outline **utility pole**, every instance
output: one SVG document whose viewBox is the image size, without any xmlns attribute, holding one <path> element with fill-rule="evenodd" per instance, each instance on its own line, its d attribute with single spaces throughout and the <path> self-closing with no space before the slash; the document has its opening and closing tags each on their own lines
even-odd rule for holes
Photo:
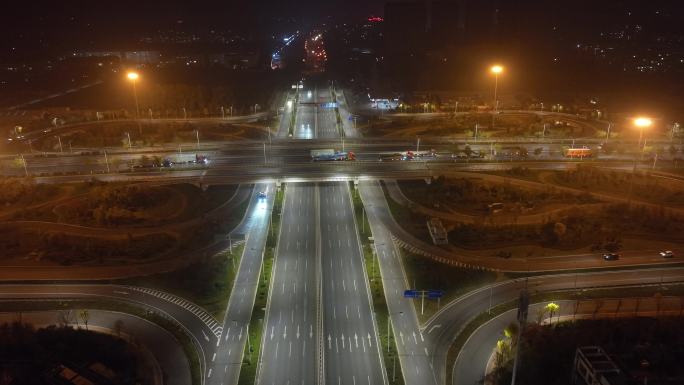
<svg viewBox="0 0 684 385">
<path fill-rule="evenodd" d="M 248 357 L 250 364 L 251 362 L 251 354 L 252 348 L 250 344 L 249 333 L 249 324 L 247 324 L 246 327 L 247 339 Z"/>
<path fill-rule="evenodd" d="M 105 149 L 104 151 L 104 155 L 106 164 L 107 172 L 108 173 L 110 173 L 110 169 L 108 161 L 107 153 Z"/>
<path fill-rule="evenodd" d="M 61 154 L 63 151 L 61 139 L 61 137 L 59 136 L 57 136 L 59 142 L 60 152 Z"/>
<path fill-rule="evenodd" d="M 365 233 L 365 209 L 362 208 L 362 234 Z"/>
<path fill-rule="evenodd" d="M 419 152 L 420 144 L 420 139 L 418 136 L 417 141 L 416 153 L 417 152 Z"/>
<path fill-rule="evenodd" d="M 263 152 L 264 160 L 264 164 L 267 164 L 267 159 L 266 148 L 266 144 L 264 141 L 263 146 Z"/>
<path fill-rule="evenodd" d="M 27 164 L 23 154 L 21 154 L 21 157 L 23 165 L 25 172 L 25 176 L 28 177 L 28 175 Z"/>
<path fill-rule="evenodd" d="M 129 150 L 131 150 L 132 146 L 130 135 L 129 131 L 128 133 L 127 131 L 126 134 L 128 139 L 129 145 Z"/>
<path fill-rule="evenodd" d="M 389 354 L 390 351 L 390 330 L 391 318 L 390 314 L 388 314 L 387 329 L 387 341 L 388 345 L 387 350 Z"/>
<path fill-rule="evenodd" d="M 514 359 L 513 369 L 512 374 L 511 385 L 515 385 L 519 356 L 521 335 L 526 323 L 528 313 L 529 303 L 529 295 L 526 289 L 523 289 L 520 293 L 519 300 L 519 304 L 517 317 L 519 324 L 516 348 Z"/>
<path fill-rule="evenodd" d="M 197 128 L 196 133 L 197 149 L 199 152 L 200 148 L 199 131 Z"/>
</svg>

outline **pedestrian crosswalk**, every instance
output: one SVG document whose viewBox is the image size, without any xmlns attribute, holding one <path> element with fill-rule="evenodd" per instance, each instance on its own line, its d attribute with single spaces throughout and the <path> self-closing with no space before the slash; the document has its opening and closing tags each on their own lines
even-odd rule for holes
<svg viewBox="0 0 684 385">
<path fill-rule="evenodd" d="M 184 308 L 192 313 L 207 325 L 207 326 L 217 338 L 220 338 L 223 328 L 214 317 L 205 310 L 189 301 L 169 293 L 149 288 L 135 287 L 129 287 L 129 289 L 145 293 L 162 299 L 175 304 Z"/>
</svg>

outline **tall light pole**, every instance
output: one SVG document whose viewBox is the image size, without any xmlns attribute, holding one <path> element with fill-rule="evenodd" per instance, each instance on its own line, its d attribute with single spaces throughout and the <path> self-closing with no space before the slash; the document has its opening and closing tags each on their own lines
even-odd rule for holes
<svg viewBox="0 0 684 385">
<path fill-rule="evenodd" d="M 638 148 L 641 149 L 641 145 L 643 138 L 644 128 L 648 128 L 652 125 L 652 121 L 650 118 L 644 117 L 638 117 L 633 120 L 633 122 L 634 126 L 638 128 L 640 133 L 638 144 Z"/>
<path fill-rule="evenodd" d="M 134 98 L 136 110 L 136 120 L 140 118 L 139 105 L 138 101 L 136 84 L 138 79 L 139 79 L 139 74 L 136 72 L 131 71 L 127 73 L 127 77 L 132 83 Z M 138 121 L 139 134 L 142 135 L 142 128 L 140 122 Z"/>
<path fill-rule="evenodd" d="M 498 107 L 498 100 L 497 96 L 498 90 L 498 78 L 499 76 L 504 70 L 503 66 L 499 65 L 495 65 L 490 68 L 490 71 L 494 74 L 495 78 L 494 97 L 494 111 L 497 111 Z"/>
<path fill-rule="evenodd" d="M 136 72 L 127 72 L 127 77 L 132 83 L 134 97 L 136 110 L 136 118 L 139 118 L 139 107 L 137 93 L 136 85 L 137 81 L 139 78 L 139 74 Z"/>
<path fill-rule="evenodd" d="M 652 119 L 645 117 L 637 117 L 632 122 L 635 127 L 639 129 L 639 139 L 637 148 L 637 152 L 634 157 L 633 164 L 633 169 L 632 176 L 630 180 L 629 188 L 628 193 L 628 202 L 632 203 L 631 202 L 632 193 L 634 180 L 636 176 L 637 158 L 641 158 L 643 151 L 641 147 L 641 143 L 643 138 L 644 133 L 644 129 L 649 128 L 652 124 Z"/>
</svg>

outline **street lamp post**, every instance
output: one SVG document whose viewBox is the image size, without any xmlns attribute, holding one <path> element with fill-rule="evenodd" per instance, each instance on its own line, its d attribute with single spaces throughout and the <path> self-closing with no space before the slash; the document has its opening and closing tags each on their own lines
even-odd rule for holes
<svg viewBox="0 0 684 385">
<path fill-rule="evenodd" d="M 132 82 L 132 85 L 134 97 L 136 111 L 136 115 L 135 116 L 136 120 L 140 119 L 139 102 L 138 104 L 137 89 L 136 85 L 138 78 L 139 80 L 139 74 L 135 72 L 128 72 L 127 75 L 128 79 Z M 140 121 L 138 121 L 139 134 L 142 135 L 142 127 Z"/>
<path fill-rule="evenodd" d="M 132 83 L 134 97 L 136 110 L 136 118 L 139 118 L 139 107 L 137 94 L 136 83 L 139 78 L 139 74 L 135 72 L 127 72 L 127 77 Z"/>
<path fill-rule="evenodd" d="M 499 75 L 503 72 L 504 68 L 500 65 L 495 65 L 490 68 L 490 70 L 495 76 L 494 98 L 494 111 L 498 111 L 498 100 L 497 96 L 498 90 L 498 79 Z"/>
<path fill-rule="evenodd" d="M 637 153 L 634 154 L 632 176 L 630 179 L 630 183 L 628 193 L 628 202 L 631 203 L 632 193 L 634 180 L 636 176 L 637 158 L 643 153 L 643 149 L 641 148 L 641 144 L 643 137 L 644 133 L 644 129 L 649 128 L 652 124 L 652 119 L 645 117 L 638 117 L 633 120 L 633 125 L 639 129 L 639 139 L 637 149 Z"/>
</svg>

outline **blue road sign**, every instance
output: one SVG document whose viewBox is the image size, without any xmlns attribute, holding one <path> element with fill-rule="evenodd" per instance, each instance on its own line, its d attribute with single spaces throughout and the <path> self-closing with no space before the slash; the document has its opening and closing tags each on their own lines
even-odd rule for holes
<svg viewBox="0 0 684 385">
<path fill-rule="evenodd" d="M 429 290 L 427 293 L 427 297 L 431 299 L 435 299 L 440 298 L 444 295 L 444 292 L 441 290 Z"/>
<path fill-rule="evenodd" d="M 416 290 L 405 290 L 404 293 L 404 297 L 407 298 L 419 298 L 420 296 L 420 292 Z"/>
</svg>

